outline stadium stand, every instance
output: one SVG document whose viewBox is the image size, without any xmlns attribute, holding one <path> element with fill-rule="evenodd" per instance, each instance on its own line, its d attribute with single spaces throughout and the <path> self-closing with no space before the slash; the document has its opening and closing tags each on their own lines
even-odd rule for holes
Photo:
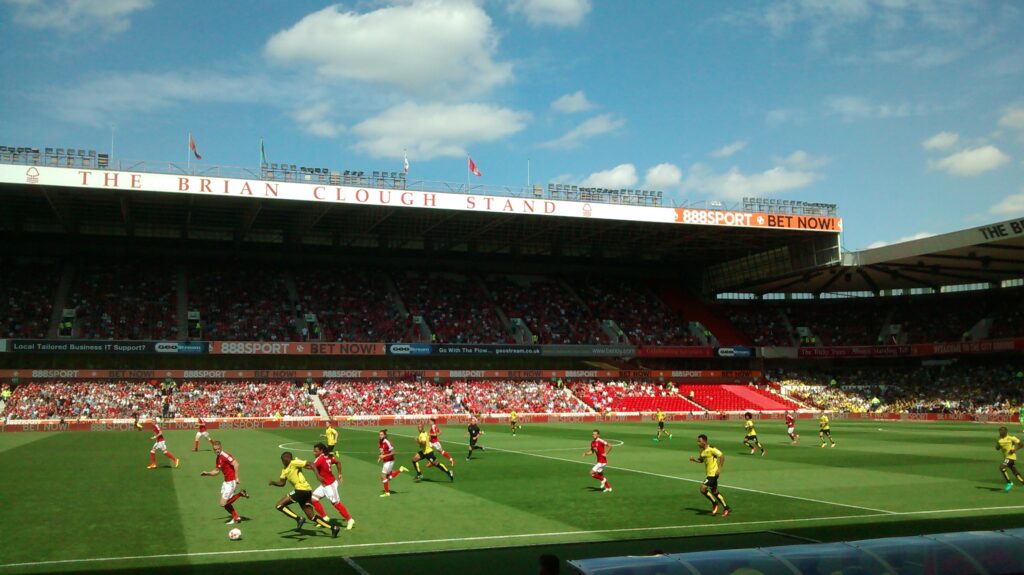
<svg viewBox="0 0 1024 575">
<path fill-rule="evenodd" d="M 321 400 L 330 415 L 339 416 L 370 414 L 390 415 L 435 414 L 458 412 L 459 408 L 450 387 L 443 387 L 429 382 L 381 380 L 359 381 L 328 379 L 320 389 Z"/>
<path fill-rule="evenodd" d="M 614 321 L 621 332 L 618 343 L 624 343 L 623 336 L 635 345 L 698 345 L 697 341 L 689 332 L 688 325 L 681 315 L 670 310 L 651 290 L 639 283 L 633 282 L 588 278 L 575 280 L 572 286 L 598 319 Z"/>
<path fill-rule="evenodd" d="M 457 404 L 469 413 L 506 413 L 513 411 L 520 413 L 576 413 L 588 411 L 587 407 L 566 389 L 559 389 L 549 382 L 541 380 L 529 380 L 525 381 L 499 380 L 485 381 L 476 380 L 472 381 L 451 381 L 451 389 Z"/>
<path fill-rule="evenodd" d="M 380 271 L 349 268 L 334 269 L 315 269 L 296 272 L 295 279 L 299 300 L 299 311 L 315 315 L 317 325 L 323 330 L 319 338 L 314 335 L 307 339 L 321 339 L 326 341 L 373 342 L 387 342 L 408 341 L 409 319 L 400 312 L 383 276 Z"/>
<path fill-rule="evenodd" d="M 82 264 L 75 269 L 73 284 L 66 306 L 76 310 L 73 336 L 85 339 L 151 340 L 172 340 L 177 338 L 178 329 L 176 307 L 177 286 L 176 274 L 165 267 L 125 262 L 114 264 Z"/>
<path fill-rule="evenodd" d="M 753 386 L 738 385 L 680 384 L 678 388 L 679 393 L 686 397 L 690 398 L 697 404 L 710 411 L 783 411 L 800 409 L 799 405 L 781 396 Z"/>
<path fill-rule="evenodd" d="M 202 267 L 195 265 L 188 270 L 188 293 L 189 309 L 200 311 L 204 328 L 201 339 L 246 341 L 299 341 L 302 337 L 297 325 L 295 308 L 291 301 L 284 271 L 277 269 L 267 269 L 257 266 L 230 265 L 222 266 L 213 264 Z"/>
<path fill-rule="evenodd" d="M 600 330 L 597 319 L 589 309 L 557 280 L 539 277 L 491 276 L 486 281 L 486 285 L 507 317 L 523 319 L 534 338 L 534 342 L 541 344 L 564 344 L 568 343 L 591 344 L 609 344 L 609 337 Z"/>
<path fill-rule="evenodd" d="M 671 384 L 649 381 L 612 381 L 590 380 L 569 383 L 573 393 L 585 403 L 599 412 L 612 411 L 653 411 L 659 408 L 665 411 L 705 411 L 701 407 L 676 393 Z"/>
<path fill-rule="evenodd" d="M 283 416 L 315 416 L 316 411 L 304 389 L 286 381 L 184 381 L 165 397 L 157 383 L 126 380 L 113 381 L 81 380 L 57 380 L 43 383 L 33 382 L 16 386 L 4 413 L 7 420 L 41 419 L 128 419 L 136 413 L 144 416 L 185 417 L 270 417 L 279 412 Z"/>
<path fill-rule="evenodd" d="M 788 328 L 786 319 L 780 306 L 767 302 L 754 301 L 723 304 L 715 306 L 716 311 L 747 336 L 753 345 L 764 346 L 792 346 L 794 340 Z"/>
<path fill-rule="evenodd" d="M 3 276 L 0 285 L 0 337 L 15 338 L 45 338 L 50 324 L 52 308 L 59 280 L 59 271 L 55 262 L 45 261 L 18 261 L 11 259 L 0 259 L 0 270 Z"/>
<path fill-rule="evenodd" d="M 465 276 L 405 273 L 394 276 L 394 280 L 402 300 L 412 316 L 424 316 L 435 341 L 441 343 L 467 343 L 471 344 L 494 343 L 514 343 L 511 333 L 498 315 L 494 305 L 480 284 Z"/>
<path fill-rule="evenodd" d="M 915 366 L 844 370 L 833 373 L 805 370 L 787 370 L 774 376 L 790 395 L 816 408 L 842 412 L 861 413 L 872 410 L 871 400 L 876 397 L 881 401 L 876 411 L 894 413 L 965 413 L 980 414 L 1013 413 L 1024 404 L 1024 374 L 1018 364 L 964 364 L 955 363 L 945 365 Z"/>
</svg>

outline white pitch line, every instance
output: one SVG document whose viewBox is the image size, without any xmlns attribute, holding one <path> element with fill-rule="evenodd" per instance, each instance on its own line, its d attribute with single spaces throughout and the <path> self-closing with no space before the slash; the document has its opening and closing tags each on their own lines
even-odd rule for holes
<svg viewBox="0 0 1024 575">
<path fill-rule="evenodd" d="M 591 530 L 462 537 L 428 540 L 388 541 L 384 542 L 283 548 L 273 548 L 242 550 L 111 557 L 56 560 L 4 564 L 0 564 L 0 568 L 27 567 L 76 563 L 90 563 L 120 561 L 239 555 L 255 553 L 283 553 L 287 552 L 386 547 L 422 544 L 437 544 L 464 541 L 484 541 L 504 539 L 518 539 L 544 537 L 556 537 L 673 530 L 696 528 L 708 528 L 822 521 L 916 515 L 973 512 L 997 510 L 1024 509 L 1024 505 L 900 512 L 805 518 L 798 518 L 736 522 L 723 521 L 718 523 Z M 488 548 L 466 547 L 454 550 L 479 550 Z"/>
<path fill-rule="evenodd" d="M 899 514 L 892 511 L 855 505 L 771 492 L 729 485 L 721 484 L 720 487 L 765 495 L 843 507 L 886 514 Z M 535 457 L 589 466 L 590 462 L 538 454 L 533 452 L 521 451 L 492 447 L 485 448 L 491 450 Z M 662 474 L 646 471 L 614 466 L 607 466 L 606 469 L 611 469 L 699 484 L 704 481 L 684 477 Z M 391 434 L 411 438 L 416 436 L 397 433 Z M 460 445 L 469 445 L 465 443 L 455 442 Z M 360 431 L 364 430 L 353 428 Z"/>
<path fill-rule="evenodd" d="M 359 565 L 350 557 L 347 556 L 342 559 L 359 575 L 369 575 L 371 574 Z"/>
</svg>

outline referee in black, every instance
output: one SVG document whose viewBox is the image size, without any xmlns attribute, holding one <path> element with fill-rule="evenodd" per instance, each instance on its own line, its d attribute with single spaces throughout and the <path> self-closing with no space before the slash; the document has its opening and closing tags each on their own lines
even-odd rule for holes
<svg viewBox="0 0 1024 575">
<path fill-rule="evenodd" d="M 484 450 L 484 446 L 478 446 L 477 442 L 481 434 L 483 433 L 477 423 L 477 420 L 474 416 L 467 428 L 467 434 L 469 438 L 469 447 L 466 459 L 468 462 L 471 458 L 474 450 L 478 449 L 482 451 Z"/>
</svg>

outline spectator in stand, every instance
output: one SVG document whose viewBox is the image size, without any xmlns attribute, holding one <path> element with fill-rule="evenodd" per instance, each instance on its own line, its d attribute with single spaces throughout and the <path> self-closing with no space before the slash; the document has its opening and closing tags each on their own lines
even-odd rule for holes
<svg viewBox="0 0 1024 575">
<path fill-rule="evenodd" d="M 167 266 L 126 262 L 112 264 L 82 264 L 76 270 L 67 306 L 76 310 L 74 324 L 78 337 L 84 339 L 155 340 L 176 339 L 178 330 L 176 309 L 177 303 L 176 273 Z"/>
<path fill-rule="evenodd" d="M 490 297 L 477 282 L 458 276 L 426 274 L 403 274 L 395 277 L 395 282 L 402 299 L 412 316 L 423 316 L 432 334 L 432 341 L 439 343 L 493 344 L 515 344 L 511 334 L 502 321 Z"/>
<path fill-rule="evenodd" d="M 193 268 L 189 270 L 188 296 L 190 309 L 200 311 L 204 331 L 199 336 L 208 340 L 253 341 L 297 341 L 301 338 L 298 326 L 298 312 L 290 299 L 285 270 L 256 266 L 227 264 Z"/>
<path fill-rule="evenodd" d="M 52 305 L 56 294 L 59 277 L 58 269 L 52 261 L 26 262 L 0 257 L 0 268 L 3 272 L 3 278 L 0 282 L 0 338 L 45 338 L 50 324 Z"/>
</svg>

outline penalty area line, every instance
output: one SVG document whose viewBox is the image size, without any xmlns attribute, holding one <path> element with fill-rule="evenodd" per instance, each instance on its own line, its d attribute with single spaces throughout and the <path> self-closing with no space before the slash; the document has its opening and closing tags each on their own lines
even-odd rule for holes
<svg viewBox="0 0 1024 575">
<path fill-rule="evenodd" d="M 384 542 L 300 547 L 201 552 L 55 560 L 31 562 L 0 564 L 0 568 L 26 567 L 80 563 L 93 563 L 123 561 L 241 555 L 257 553 L 279 553 L 390 547 L 422 544 L 427 545 L 469 541 L 483 541 L 608 534 L 665 531 L 687 529 L 766 525 L 823 521 L 952 513 L 970 513 L 982 511 L 1024 509 L 1024 505 L 953 509 L 813 517 L 735 522 L 724 520 L 718 523 L 704 523 L 680 525 L 552 532 L 460 537 L 428 540 L 388 541 Z M 487 547 L 463 547 L 455 550 L 479 550 Z"/>
</svg>

